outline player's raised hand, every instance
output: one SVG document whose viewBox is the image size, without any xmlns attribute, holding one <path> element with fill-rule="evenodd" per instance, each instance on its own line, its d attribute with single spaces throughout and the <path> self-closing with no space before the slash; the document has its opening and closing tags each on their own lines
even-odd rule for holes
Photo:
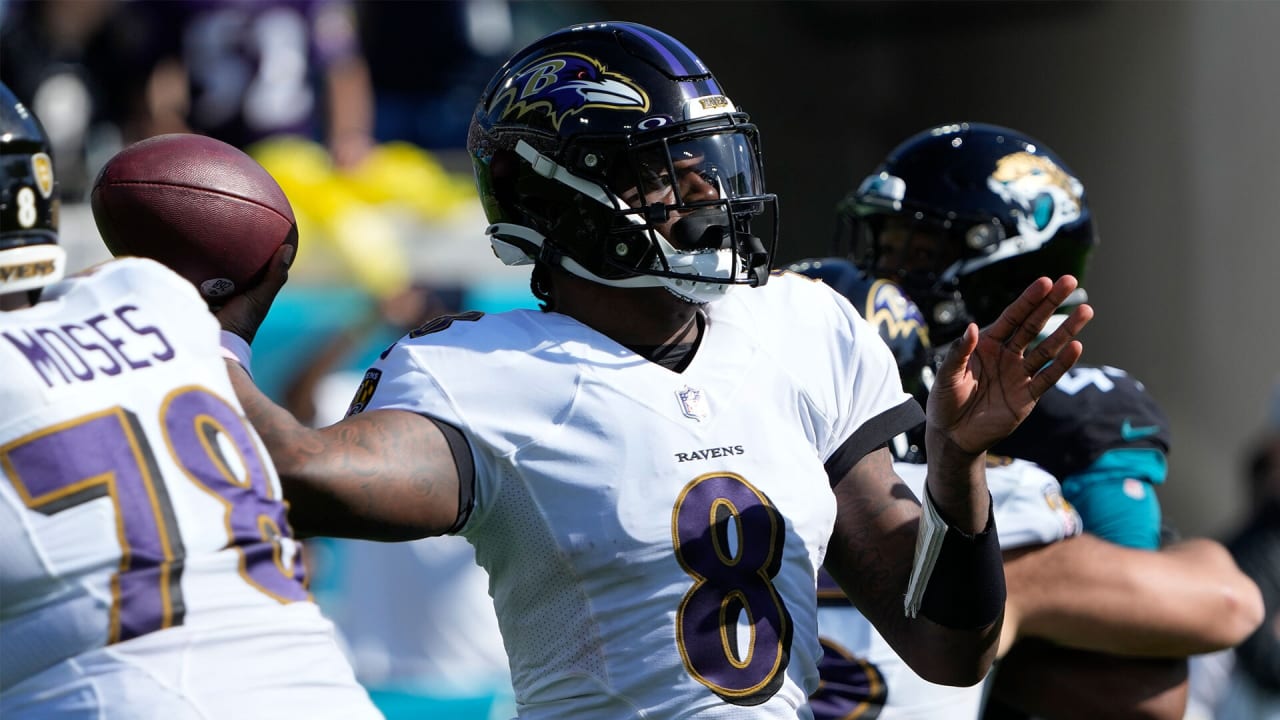
<svg viewBox="0 0 1280 720">
<path fill-rule="evenodd" d="M 214 309 L 214 313 L 224 330 L 235 333 L 251 344 L 267 314 L 276 296 L 287 280 L 289 267 L 293 261 L 296 250 L 294 245 L 282 245 L 275 252 L 269 261 L 264 275 L 259 282 L 247 290 L 230 298 L 220 307 Z"/>
<path fill-rule="evenodd" d="M 953 343 L 941 365 L 929 396 L 927 412 L 931 429 L 967 453 L 981 453 L 1008 435 L 1029 415 L 1038 400 L 1080 359 L 1083 347 L 1075 338 L 1093 316 L 1092 308 L 1086 304 L 1075 307 L 1065 322 L 1045 339 L 1028 350 L 1055 311 L 1079 285 L 1075 277 L 1066 275 L 1053 282 L 1043 277 L 1031 284 L 989 327 L 981 331 L 973 324 Z"/>
</svg>

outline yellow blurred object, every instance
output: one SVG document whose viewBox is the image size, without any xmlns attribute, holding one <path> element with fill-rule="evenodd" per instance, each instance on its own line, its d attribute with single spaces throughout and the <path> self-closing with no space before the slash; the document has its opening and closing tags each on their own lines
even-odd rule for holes
<svg viewBox="0 0 1280 720">
<path fill-rule="evenodd" d="M 412 281 L 411 265 L 406 256 L 396 226 L 373 206 L 352 206 L 334 219 L 332 237 L 336 249 L 351 270 L 357 283 L 379 300 L 391 297 L 410 285 Z"/>
<path fill-rule="evenodd" d="M 264 167 L 278 182 L 295 209 L 302 207 L 305 213 L 324 221 L 329 217 L 329 207 L 323 200 L 325 196 L 340 192 L 340 188 L 331 186 L 336 185 L 332 162 L 326 150 L 320 145 L 300 137 L 280 136 L 262 141 L 250 147 L 247 152 Z"/>
<path fill-rule="evenodd" d="M 474 200 L 475 190 L 471 176 L 461 177 L 449 174 L 431 153 L 410 143 L 402 142 L 390 142 L 376 146 L 362 162 L 343 176 L 354 194 L 373 204 L 392 203 L 404 205 L 428 221 L 442 219 L 464 203 Z"/>
<path fill-rule="evenodd" d="M 276 180 L 289 199 L 299 223 L 300 246 L 298 272 L 304 278 L 309 267 L 322 267 L 322 249 L 337 259 L 350 275 L 350 279 L 378 298 L 389 297 L 410 284 L 412 270 L 401 233 L 377 203 L 370 203 L 369 194 L 355 192 L 358 185 L 336 172 L 327 151 L 323 146 L 300 137 L 280 136 L 256 144 L 247 150 Z"/>
</svg>

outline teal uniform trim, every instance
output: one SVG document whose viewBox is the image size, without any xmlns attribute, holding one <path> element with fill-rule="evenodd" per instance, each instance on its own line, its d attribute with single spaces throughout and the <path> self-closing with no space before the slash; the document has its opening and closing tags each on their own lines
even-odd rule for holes
<svg viewBox="0 0 1280 720">
<path fill-rule="evenodd" d="M 1126 448 L 1107 451 L 1085 470 L 1064 478 L 1061 483 L 1064 498 L 1077 509 L 1087 532 L 1121 545 L 1141 549 L 1156 550 L 1160 544 L 1162 514 L 1154 486 L 1164 482 L 1168 474 L 1167 459 L 1162 451 L 1152 448 Z"/>
</svg>

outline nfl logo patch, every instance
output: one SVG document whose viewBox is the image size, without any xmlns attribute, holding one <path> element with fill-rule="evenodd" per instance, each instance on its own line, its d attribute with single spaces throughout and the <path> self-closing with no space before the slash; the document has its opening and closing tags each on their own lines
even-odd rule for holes
<svg viewBox="0 0 1280 720">
<path fill-rule="evenodd" d="M 682 411 L 685 416 L 698 421 L 705 420 L 709 415 L 709 406 L 704 393 L 700 390 L 692 388 L 686 385 L 676 393 L 681 405 Z"/>
</svg>

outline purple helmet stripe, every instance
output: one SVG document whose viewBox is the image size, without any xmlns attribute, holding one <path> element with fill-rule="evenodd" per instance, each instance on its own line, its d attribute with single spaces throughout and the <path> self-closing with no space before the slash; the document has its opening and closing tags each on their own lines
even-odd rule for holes
<svg viewBox="0 0 1280 720">
<path fill-rule="evenodd" d="M 699 96 L 723 94 L 713 79 L 708 78 L 706 79 L 700 79 L 692 81 L 682 81 L 682 85 L 693 87 L 692 93 L 687 96 Z"/>
<path fill-rule="evenodd" d="M 683 44 L 666 34 L 632 25 L 628 28 L 653 48 L 667 61 L 671 73 L 678 76 L 710 75 L 710 71 L 702 61 L 688 48 Z"/>
</svg>

